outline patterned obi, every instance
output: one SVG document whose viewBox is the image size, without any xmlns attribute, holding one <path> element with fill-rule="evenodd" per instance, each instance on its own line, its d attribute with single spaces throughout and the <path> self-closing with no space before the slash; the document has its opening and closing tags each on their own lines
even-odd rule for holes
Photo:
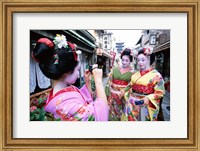
<svg viewBox="0 0 200 151">
<path fill-rule="evenodd" d="M 128 82 L 123 80 L 119 80 L 113 79 L 111 84 L 111 88 L 113 88 L 110 90 L 114 89 L 112 90 L 119 91 L 124 88 L 128 85 Z"/>
<path fill-rule="evenodd" d="M 142 94 L 150 94 L 154 93 L 154 85 L 150 83 L 148 85 L 134 84 L 133 83 L 132 88 L 133 92 L 134 92 Z"/>
<path fill-rule="evenodd" d="M 114 84 L 120 85 L 124 85 L 127 86 L 128 84 L 128 82 L 123 80 L 121 80 L 113 79 L 112 82 Z"/>
</svg>

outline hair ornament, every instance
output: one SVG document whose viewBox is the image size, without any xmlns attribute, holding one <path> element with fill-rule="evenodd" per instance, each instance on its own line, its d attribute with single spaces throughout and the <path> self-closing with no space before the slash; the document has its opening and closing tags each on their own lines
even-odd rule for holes
<svg viewBox="0 0 200 151">
<path fill-rule="evenodd" d="M 79 50 L 76 51 L 77 56 L 77 60 L 75 61 L 81 61 L 82 57 L 82 52 Z"/>
<path fill-rule="evenodd" d="M 130 54 L 132 57 L 133 55 L 133 51 L 131 49 Z"/>
<path fill-rule="evenodd" d="M 54 54 L 54 58 L 55 60 L 54 64 L 58 64 L 59 63 L 59 59 L 58 54 Z"/>
<path fill-rule="evenodd" d="M 72 52 L 74 56 L 74 58 L 76 61 L 80 61 L 81 60 L 81 56 L 82 52 L 80 50 L 76 51 L 77 46 L 75 46 L 77 45 L 72 43 L 68 41 L 67 42 L 66 36 L 62 35 L 56 34 L 56 36 L 53 41 L 57 48 L 61 49 L 62 47 L 66 48 L 70 48 L 69 52 Z M 55 56 L 54 57 L 56 60 L 54 64 L 58 64 L 58 58 L 59 60 L 58 56 L 53 55 Z"/>
<path fill-rule="evenodd" d="M 56 38 L 55 36 L 53 41 L 56 46 L 60 49 L 63 47 L 66 48 L 68 47 L 68 45 L 67 41 L 66 36 L 58 34 L 56 34 Z"/>
<path fill-rule="evenodd" d="M 133 52 L 133 56 L 137 56 L 138 55 L 138 51 L 135 49 L 131 52 Z"/>
<path fill-rule="evenodd" d="M 54 47 L 54 45 L 52 41 L 47 38 L 40 38 L 37 42 L 43 43 L 50 47 L 50 48 Z"/>
<path fill-rule="evenodd" d="M 131 56 L 133 56 L 132 50 L 129 48 L 125 48 L 121 53 L 121 55 L 122 57 L 125 51 L 129 51 Z"/>
<path fill-rule="evenodd" d="M 150 47 L 146 47 L 148 48 L 143 48 L 144 54 L 147 55 L 151 55 L 153 53 L 153 49 Z"/>
</svg>

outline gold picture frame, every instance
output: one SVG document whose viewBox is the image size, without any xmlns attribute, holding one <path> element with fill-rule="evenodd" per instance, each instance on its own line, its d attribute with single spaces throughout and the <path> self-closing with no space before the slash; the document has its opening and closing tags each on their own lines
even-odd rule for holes
<svg viewBox="0 0 200 151">
<path fill-rule="evenodd" d="M 70 150 L 125 150 L 153 150 L 151 151 L 170 150 L 182 151 L 191 150 L 200 150 L 200 101 L 200 92 L 199 94 L 200 86 L 200 50 L 199 46 L 200 32 L 200 0 L 154 0 L 150 1 L 146 0 L 126 0 L 122 1 L 118 0 L 75 0 L 77 1 L 69 0 L 28 0 L 30 1 L 22 0 L 1 0 L 0 4 L 1 6 L 1 22 L 0 27 L 1 31 L 0 46 L 0 83 L 0 115 L 0 133 L 1 131 L 0 146 L 0 150 Z M 79 13 L 86 12 L 88 13 L 93 12 L 102 12 L 113 13 L 117 12 L 122 13 L 187 13 L 188 21 L 188 48 L 187 52 L 188 58 L 188 63 L 187 67 L 188 73 L 187 90 L 188 96 L 187 101 L 188 125 L 187 123 L 188 131 L 188 137 L 184 139 L 173 138 L 150 139 L 36 139 L 32 138 L 26 139 L 21 138 L 19 139 L 13 138 L 12 130 L 14 125 L 12 121 L 13 107 L 13 96 L 12 92 L 13 84 L 13 76 L 12 78 L 13 70 L 12 64 L 13 54 L 12 50 L 13 40 L 13 23 L 12 19 L 14 13 L 29 13 L 33 12 L 47 13 L 58 12 L 64 13 L 73 12 Z"/>
</svg>

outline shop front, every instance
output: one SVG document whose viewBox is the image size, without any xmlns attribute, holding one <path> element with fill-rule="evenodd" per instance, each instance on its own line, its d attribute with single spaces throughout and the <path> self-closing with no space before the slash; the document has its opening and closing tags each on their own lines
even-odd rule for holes
<svg viewBox="0 0 200 151">
<path fill-rule="evenodd" d="M 102 49 L 98 48 L 96 54 L 97 52 L 97 63 L 99 67 L 103 69 L 103 76 L 106 76 L 110 73 L 112 57 L 108 52 Z"/>
</svg>

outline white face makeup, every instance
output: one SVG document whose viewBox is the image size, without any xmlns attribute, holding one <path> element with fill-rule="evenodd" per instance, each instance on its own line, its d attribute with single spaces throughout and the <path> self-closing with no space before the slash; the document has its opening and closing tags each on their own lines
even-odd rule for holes
<svg viewBox="0 0 200 151">
<path fill-rule="evenodd" d="M 123 56 L 122 57 L 122 67 L 125 68 L 130 66 L 130 60 L 129 56 L 125 55 Z"/>
<path fill-rule="evenodd" d="M 73 73 L 67 75 L 67 77 L 65 79 L 65 83 L 68 84 L 74 84 L 78 78 L 79 76 L 79 72 L 81 65 L 80 61 L 75 68 Z"/>
<path fill-rule="evenodd" d="M 137 63 L 140 68 L 140 70 L 144 70 L 143 71 L 147 70 L 150 66 L 150 62 L 148 57 L 143 54 L 139 54 L 141 55 L 138 55 L 137 59 Z"/>
</svg>

